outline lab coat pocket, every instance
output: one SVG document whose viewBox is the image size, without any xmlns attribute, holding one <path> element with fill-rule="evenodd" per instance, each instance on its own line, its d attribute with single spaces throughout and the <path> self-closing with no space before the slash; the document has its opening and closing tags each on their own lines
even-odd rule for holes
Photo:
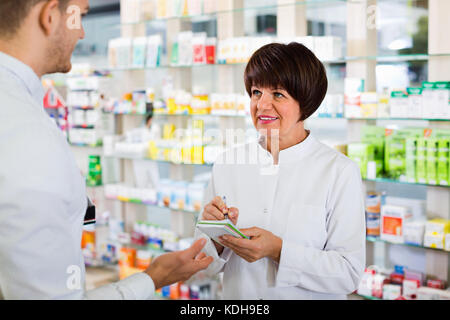
<svg viewBox="0 0 450 320">
<path fill-rule="evenodd" d="M 285 239 L 298 244 L 319 248 L 322 249 L 325 245 L 327 236 L 326 229 L 326 219 L 325 208 L 320 206 L 301 204 L 293 204 L 290 209 L 287 221 Z"/>
</svg>

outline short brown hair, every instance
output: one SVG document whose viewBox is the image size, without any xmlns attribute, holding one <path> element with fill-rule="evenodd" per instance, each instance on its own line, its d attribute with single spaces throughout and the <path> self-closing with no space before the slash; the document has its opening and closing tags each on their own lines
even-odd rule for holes
<svg viewBox="0 0 450 320">
<path fill-rule="evenodd" d="M 299 103 L 301 115 L 299 121 L 305 120 L 316 111 L 324 99 L 328 86 L 328 82 L 325 69 L 322 63 L 310 50 L 300 43 L 292 42 L 288 44 L 273 43 L 263 46 L 254 53 L 247 64 L 244 75 L 245 86 L 247 92 L 251 97 L 251 86 L 257 86 L 275 88 L 283 88 Z"/>
<path fill-rule="evenodd" d="M 49 1 L 47 0 L 0 0 L 0 35 L 8 37 L 12 36 L 17 32 L 25 18 L 27 17 L 31 9 L 37 4 L 44 1 Z M 66 10 L 67 5 L 70 0 L 59 0 L 59 6 L 61 10 Z"/>
</svg>

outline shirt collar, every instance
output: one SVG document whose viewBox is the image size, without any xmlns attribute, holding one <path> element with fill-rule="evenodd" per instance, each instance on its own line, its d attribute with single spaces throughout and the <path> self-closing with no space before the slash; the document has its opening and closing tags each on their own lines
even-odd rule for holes
<svg viewBox="0 0 450 320">
<path fill-rule="evenodd" d="M 2 52 L 0 52 L 0 71 L 5 71 L 10 74 L 18 80 L 26 89 L 35 101 L 41 106 L 43 106 L 43 101 L 45 93 L 41 81 L 32 68 L 17 59 Z"/>
<path fill-rule="evenodd" d="M 309 133 L 305 140 L 297 144 L 285 149 L 281 150 L 279 154 L 279 159 L 278 164 L 288 163 L 289 162 L 297 161 L 305 155 L 311 148 L 314 143 L 315 139 L 309 130 Z M 264 148 L 262 144 L 263 140 L 259 138 L 258 144 L 263 157 L 266 161 L 269 160 L 273 164 L 273 158 L 271 154 Z"/>
</svg>

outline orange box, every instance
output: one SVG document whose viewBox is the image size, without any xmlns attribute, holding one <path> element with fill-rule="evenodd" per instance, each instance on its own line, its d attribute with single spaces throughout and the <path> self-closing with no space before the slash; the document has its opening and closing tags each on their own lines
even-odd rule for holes
<svg viewBox="0 0 450 320">
<path fill-rule="evenodd" d="M 180 298 L 180 285 L 179 283 L 175 283 L 175 284 L 170 285 L 170 299 L 177 300 Z"/>
<path fill-rule="evenodd" d="M 136 255 L 136 249 L 132 248 L 124 247 L 122 247 L 120 251 L 119 258 L 119 266 L 135 267 Z"/>
</svg>

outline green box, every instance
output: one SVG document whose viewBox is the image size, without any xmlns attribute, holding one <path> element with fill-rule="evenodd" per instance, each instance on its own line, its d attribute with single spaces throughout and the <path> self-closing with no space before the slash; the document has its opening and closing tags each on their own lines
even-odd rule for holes
<svg viewBox="0 0 450 320">
<path fill-rule="evenodd" d="M 420 183 L 427 183 L 426 156 L 426 139 L 424 138 L 418 138 L 416 148 L 417 148 L 416 157 L 416 174 L 417 182 Z"/>
<path fill-rule="evenodd" d="M 426 175 L 427 179 L 426 179 L 428 184 L 437 184 L 437 154 L 438 140 L 433 138 L 427 138 L 426 141 Z"/>
<path fill-rule="evenodd" d="M 362 129 L 362 133 L 361 142 L 373 145 L 374 149 L 374 159 L 377 163 L 377 175 L 381 174 L 383 170 L 384 164 L 384 159 L 385 137 L 385 128 L 376 126 L 364 126 Z"/>
<path fill-rule="evenodd" d="M 89 164 L 88 173 L 86 178 L 86 182 L 88 186 L 97 186 L 102 185 L 102 174 L 101 161 L 101 157 L 96 155 L 90 155 L 89 158 Z"/>
<path fill-rule="evenodd" d="M 367 178 L 367 166 L 369 161 L 374 161 L 374 147 L 372 144 L 364 143 L 349 143 L 347 153 L 348 153 L 348 157 L 357 163 L 361 171 L 361 175 L 363 179 Z"/>
<path fill-rule="evenodd" d="M 438 141 L 437 160 L 437 183 L 440 185 L 449 185 L 449 157 L 450 139 L 439 139 Z"/>
<path fill-rule="evenodd" d="M 399 130 L 386 130 L 385 151 L 385 161 L 384 165 L 385 171 L 387 176 L 394 179 L 399 179 L 406 178 L 406 138 L 415 138 L 419 137 L 424 134 L 422 129 L 412 128 L 406 128 Z"/>
<path fill-rule="evenodd" d="M 405 171 L 406 178 L 408 182 L 415 183 L 417 182 L 416 167 L 416 163 L 417 143 L 417 139 L 415 138 L 407 138 L 406 141 L 406 151 L 405 149 L 406 157 L 406 173 Z"/>
</svg>

